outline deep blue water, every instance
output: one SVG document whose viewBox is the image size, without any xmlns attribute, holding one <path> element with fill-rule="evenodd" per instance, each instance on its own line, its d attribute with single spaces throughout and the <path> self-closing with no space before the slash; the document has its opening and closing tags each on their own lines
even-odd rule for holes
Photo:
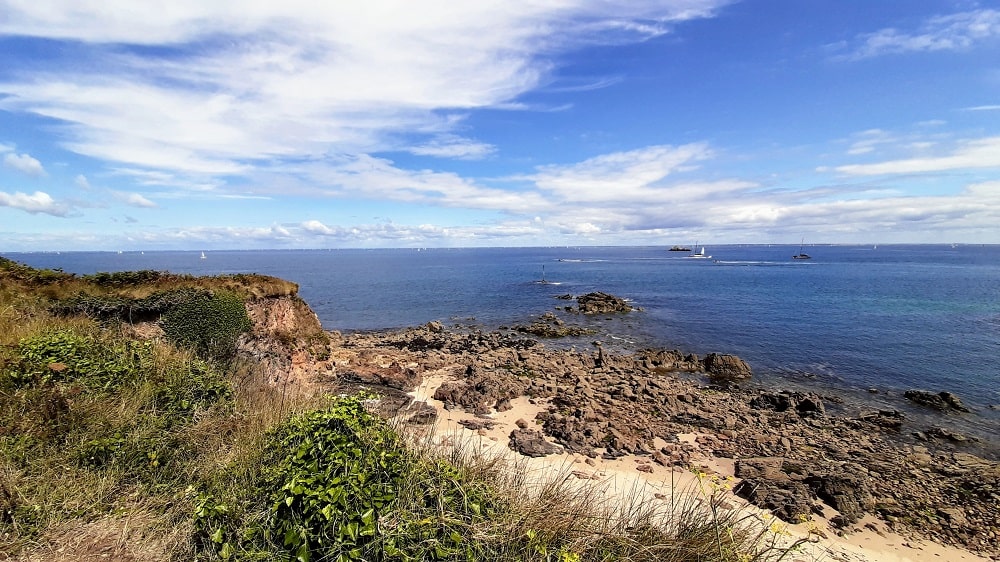
<svg viewBox="0 0 1000 562">
<path fill-rule="evenodd" d="M 617 318 L 580 319 L 602 330 L 597 337 L 611 343 L 666 346 L 703 354 L 712 351 L 734 353 L 747 360 L 764 380 L 779 378 L 787 384 L 833 388 L 870 404 L 907 410 L 900 393 L 909 388 L 953 391 L 977 411 L 956 421 L 978 435 L 1000 435 L 1000 413 L 988 407 L 1000 403 L 1000 246 L 815 246 L 805 248 L 813 260 L 791 260 L 799 246 L 719 246 L 706 249 L 713 259 L 690 259 L 661 247 L 588 247 L 546 248 L 217 251 L 200 260 L 199 252 L 94 253 L 90 252 L 4 254 L 35 267 L 60 268 L 73 273 L 150 269 L 197 274 L 256 272 L 298 282 L 301 294 L 329 330 L 367 330 L 417 325 L 433 320 L 490 327 L 528 322 L 531 317 L 567 303 L 552 297 L 601 290 L 631 299 L 645 312 Z M 538 284 L 544 270 L 545 279 L 560 284 Z"/>
</svg>

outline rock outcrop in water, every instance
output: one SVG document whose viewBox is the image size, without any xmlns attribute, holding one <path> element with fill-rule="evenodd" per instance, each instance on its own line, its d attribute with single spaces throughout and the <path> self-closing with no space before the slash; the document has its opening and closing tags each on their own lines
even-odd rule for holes
<svg viewBox="0 0 1000 562">
<path fill-rule="evenodd" d="M 958 397 L 951 393 L 944 391 L 936 393 L 923 390 L 909 390 L 904 393 L 904 397 L 913 402 L 920 405 L 942 411 L 953 411 L 966 413 L 971 412 L 961 401 Z"/>
<path fill-rule="evenodd" d="M 577 308 L 579 312 L 586 314 L 625 313 L 635 310 L 626 300 L 603 292 L 592 292 L 576 298 L 578 304 Z"/>
</svg>

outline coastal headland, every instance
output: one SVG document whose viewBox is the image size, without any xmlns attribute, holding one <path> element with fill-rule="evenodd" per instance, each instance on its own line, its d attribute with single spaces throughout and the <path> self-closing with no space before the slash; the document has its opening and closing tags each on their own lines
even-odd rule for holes
<svg viewBox="0 0 1000 562">
<path fill-rule="evenodd" d="M 906 398 L 941 414 L 940 428 L 913 428 L 899 411 L 885 409 L 845 415 L 837 407 L 838 397 L 825 393 L 756 386 L 751 366 L 736 356 L 716 352 L 702 357 L 674 349 L 626 349 L 593 339 L 575 347 L 553 344 L 564 337 L 591 338 L 579 315 L 630 315 L 633 303 L 605 293 L 560 296 L 551 310 L 512 326 L 488 330 L 473 326 L 435 322 L 400 330 L 344 333 L 325 331 L 293 283 L 260 276 L 232 276 L 209 280 L 151 272 L 100 274 L 83 279 L 59 272 L 33 270 L 2 260 L 5 307 L 3 319 L 11 330 L 42 316 L 37 302 L 44 302 L 48 315 L 89 317 L 131 341 L 155 342 L 173 337 L 167 318 L 173 306 L 211 298 L 228 315 L 235 305 L 246 320 L 221 326 L 220 335 L 238 324 L 239 336 L 232 341 L 237 359 L 265 385 L 285 396 L 317 396 L 366 390 L 377 393 L 380 412 L 419 431 L 522 459 L 544 473 L 649 496 L 647 501 L 669 501 L 676 486 L 706 478 L 726 483 L 727 509 L 756 509 L 783 522 L 782 532 L 805 539 L 801 559 L 870 560 L 1000 560 L 1000 463 L 971 453 L 961 436 L 947 429 L 950 412 L 963 410 L 961 399 L 943 390 L 916 391 Z M 94 364 L 45 361 L 32 376 L 58 381 Z M 186 398 L 173 403 L 182 420 L 194 421 L 206 412 Z M 11 514 L 28 507 L 17 500 L 19 477 L 3 484 Z M 75 382 L 58 406 L 70 413 L 84 388 Z M 14 437 L 22 421 L 12 417 L 4 435 Z M 110 463 L 122 443 L 100 449 Z M 141 459 L 147 470 L 158 466 L 156 457 Z M 900 438 L 915 431 L 923 434 L 920 442 Z M 196 343 L 205 334 L 179 332 Z M 146 348 L 125 346 L 138 358 Z M 17 368 L 12 350 L 3 360 Z M 85 339 L 57 340 L 62 347 Z M 117 378 L 125 367 L 116 366 L 109 374 Z M 208 367 L 198 367 L 198 376 L 209 377 Z"/>
</svg>

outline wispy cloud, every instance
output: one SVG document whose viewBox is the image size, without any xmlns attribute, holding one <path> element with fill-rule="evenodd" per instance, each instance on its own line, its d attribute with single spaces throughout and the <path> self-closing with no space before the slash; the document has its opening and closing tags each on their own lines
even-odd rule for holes
<svg viewBox="0 0 1000 562">
<path fill-rule="evenodd" d="M 890 160 L 876 163 L 843 165 L 835 168 L 837 172 L 850 175 L 863 176 L 919 173 L 966 169 L 1000 168 L 1000 137 L 988 137 L 986 138 L 962 141 L 948 153 L 944 154 Z"/>
<path fill-rule="evenodd" d="M 495 146 L 460 137 L 456 135 L 442 135 L 427 143 L 412 147 L 408 151 L 417 155 L 470 160 L 478 160 L 493 154 L 496 150 Z"/>
<path fill-rule="evenodd" d="M 979 43 L 1000 38 L 1000 10 L 981 9 L 930 18 L 917 29 L 908 31 L 894 28 L 887 28 L 860 36 L 850 45 L 845 45 L 851 50 L 844 58 L 856 60 L 891 54 L 914 52 L 947 51 L 963 50 L 970 49 Z"/>
<path fill-rule="evenodd" d="M 40 213 L 60 217 L 68 216 L 71 210 L 68 204 L 54 200 L 48 193 L 37 191 L 30 195 L 25 193 L 20 192 L 8 193 L 0 191 L 0 207 L 8 207 L 21 210 L 29 213 L 36 214 Z"/>
<path fill-rule="evenodd" d="M 363 4 L 282 2 L 243 4 L 235 13 L 231 5 L 201 2 L 172 4 L 170 10 L 134 10 L 126 0 L 100 2 L 47 2 L 6 5 L 0 33 L 83 42 L 102 61 L 99 74 L 69 62 L 56 69 L 11 68 L 11 77 L 0 85 L 0 109 L 36 114 L 63 122 L 64 148 L 123 167 L 172 174 L 174 178 L 217 179 L 251 174 L 259 165 L 331 154 L 362 154 L 395 149 L 402 135 L 417 154 L 446 158 L 482 158 L 494 148 L 471 140 L 448 141 L 455 127 L 453 112 L 516 103 L 518 96 L 539 86 L 554 67 L 552 56 L 593 40 L 612 43 L 637 41 L 666 32 L 677 22 L 710 16 L 729 0 L 656 0 L 619 5 L 585 2 L 424 3 L 402 11 L 392 2 L 377 0 Z M 162 46 L 158 54 L 128 55 L 135 45 Z"/>
<path fill-rule="evenodd" d="M 28 154 L 19 154 L 11 152 L 4 154 L 3 161 L 4 166 L 30 176 L 37 177 L 42 177 L 47 175 L 45 170 L 40 161 Z"/>
<path fill-rule="evenodd" d="M 1000 104 L 995 105 L 984 105 L 964 108 L 965 111 L 996 111 L 1000 110 Z"/>
<path fill-rule="evenodd" d="M 710 157 L 712 152 L 705 143 L 676 146 L 666 145 L 652 146 L 634 150 L 601 155 L 575 164 L 541 166 L 537 173 L 529 177 L 541 191 L 553 193 L 562 199 L 574 201 L 643 201 L 665 197 L 665 191 L 657 187 L 657 183 L 672 174 L 697 167 L 697 163 Z"/>
</svg>

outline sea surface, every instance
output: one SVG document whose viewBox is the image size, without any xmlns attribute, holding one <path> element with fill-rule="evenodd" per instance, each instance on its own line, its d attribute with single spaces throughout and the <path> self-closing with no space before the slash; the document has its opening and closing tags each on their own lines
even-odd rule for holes
<svg viewBox="0 0 1000 562">
<path fill-rule="evenodd" d="M 414 326 L 434 320 L 486 329 L 527 323 L 540 314 L 570 304 L 554 297 L 602 291 L 625 297 L 644 310 L 630 315 L 573 319 L 599 330 L 596 336 L 546 344 L 590 349 L 595 338 L 626 350 L 655 345 L 696 353 L 733 353 L 750 362 L 756 378 L 766 384 L 836 393 L 847 400 L 845 408 L 892 408 L 906 412 L 913 430 L 936 425 L 955 428 L 984 440 L 978 447 L 1000 452 L 1000 245 L 945 245 L 806 246 L 810 260 L 792 260 L 799 246 L 729 245 L 706 248 L 709 258 L 699 259 L 661 247 L 562 247 L 536 248 L 206 251 L 204 260 L 199 251 L 8 253 L 4 256 L 37 267 L 61 269 L 78 274 L 146 269 L 195 274 L 263 273 L 294 281 L 327 330 L 354 331 Z M 944 416 L 908 405 L 901 393 L 910 388 L 952 391 L 974 410 L 973 414 Z"/>
</svg>

